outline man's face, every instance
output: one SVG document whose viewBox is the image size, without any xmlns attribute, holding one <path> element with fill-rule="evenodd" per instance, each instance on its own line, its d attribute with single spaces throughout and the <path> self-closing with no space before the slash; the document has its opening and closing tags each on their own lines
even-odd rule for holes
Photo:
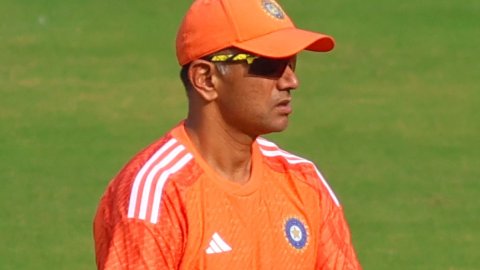
<svg viewBox="0 0 480 270">
<path fill-rule="evenodd" d="M 228 64 L 228 71 L 219 75 L 219 84 L 217 104 L 221 114 L 224 120 L 228 126 L 246 134 L 253 136 L 281 131 L 287 127 L 288 123 L 288 116 L 292 112 L 291 101 L 291 91 L 297 88 L 299 84 L 298 79 L 294 71 L 296 56 L 288 60 L 288 65 L 281 72 L 274 76 L 257 75 L 262 72 L 253 69 L 253 75 L 251 66 L 244 62 L 240 62 Z"/>
</svg>

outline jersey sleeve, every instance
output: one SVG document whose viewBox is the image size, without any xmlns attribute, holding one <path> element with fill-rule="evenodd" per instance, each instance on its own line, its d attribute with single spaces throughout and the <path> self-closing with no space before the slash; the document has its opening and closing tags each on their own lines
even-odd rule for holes
<svg viewBox="0 0 480 270">
<path fill-rule="evenodd" d="M 317 269 L 328 270 L 332 269 L 339 270 L 362 270 L 361 266 L 357 258 L 351 239 L 350 230 L 344 215 L 343 209 L 339 203 L 333 192 L 326 182 L 322 175 L 316 171 L 320 185 L 319 189 L 321 216 L 321 223 L 319 235 L 319 243 L 317 259 Z"/>
<path fill-rule="evenodd" d="M 161 234 L 159 230 L 150 224 L 143 222 L 128 221 L 124 223 L 117 225 L 112 234 L 110 239 L 106 239 L 101 255 L 97 257 L 97 263 L 98 269 L 103 269 L 107 270 L 112 269 L 176 269 L 179 262 L 178 249 L 166 238 L 170 237 Z"/>
<path fill-rule="evenodd" d="M 143 269 L 147 270 L 154 269 L 177 269 L 181 261 L 183 255 L 185 243 L 186 222 L 179 208 L 171 205 L 175 200 L 165 196 L 165 200 L 162 200 L 162 213 L 157 223 L 152 223 L 147 220 L 143 220 L 135 218 L 118 217 L 115 213 L 115 209 L 104 200 L 99 207 L 94 223 L 94 232 L 97 266 L 99 270 L 122 269 L 128 269 L 132 270 Z"/>
</svg>

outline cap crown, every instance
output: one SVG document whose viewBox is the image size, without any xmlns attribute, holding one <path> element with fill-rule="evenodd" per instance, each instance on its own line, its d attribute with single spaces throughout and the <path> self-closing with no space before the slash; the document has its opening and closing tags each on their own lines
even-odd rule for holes
<svg viewBox="0 0 480 270">
<path fill-rule="evenodd" d="M 273 0 L 196 0 L 192 5 L 186 15 L 178 31 L 176 44 L 179 63 L 183 65 L 193 60 L 225 48 L 283 29 L 294 28 L 294 24 L 280 6 Z"/>
<path fill-rule="evenodd" d="M 275 0 L 196 0 L 189 9 L 178 31 L 176 45 L 178 61 L 182 66 L 194 60 L 223 49 L 230 47 L 235 47 L 263 57 L 276 58 L 283 58 L 292 56 L 305 49 L 313 51 L 326 52 L 333 49 L 335 42 L 333 38 L 327 35 L 297 28 Z"/>
</svg>

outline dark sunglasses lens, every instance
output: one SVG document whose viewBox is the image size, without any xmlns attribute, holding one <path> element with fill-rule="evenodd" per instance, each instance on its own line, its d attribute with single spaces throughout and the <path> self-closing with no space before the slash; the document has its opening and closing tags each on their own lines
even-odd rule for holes
<svg viewBox="0 0 480 270">
<path fill-rule="evenodd" d="M 289 64 L 289 60 L 281 59 L 256 58 L 254 62 L 250 65 L 249 72 L 252 75 L 271 77 L 280 77 L 283 73 L 287 65 Z"/>
</svg>

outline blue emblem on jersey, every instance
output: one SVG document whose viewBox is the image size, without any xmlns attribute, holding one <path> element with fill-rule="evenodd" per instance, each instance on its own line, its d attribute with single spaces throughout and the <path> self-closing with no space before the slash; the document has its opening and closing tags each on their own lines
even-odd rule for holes
<svg viewBox="0 0 480 270">
<path fill-rule="evenodd" d="M 270 0 L 263 0 L 262 3 L 262 5 L 265 11 L 270 15 L 278 19 L 284 19 L 285 16 L 283 11 L 279 5 L 274 1 Z"/>
<path fill-rule="evenodd" d="M 284 230 L 285 228 L 285 234 L 288 241 L 292 246 L 298 250 L 299 250 L 303 249 L 306 245 L 307 244 L 308 236 L 307 231 L 305 226 L 299 219 L 295 218 L 289 218 L 285 223 Z"/>
</svg>

